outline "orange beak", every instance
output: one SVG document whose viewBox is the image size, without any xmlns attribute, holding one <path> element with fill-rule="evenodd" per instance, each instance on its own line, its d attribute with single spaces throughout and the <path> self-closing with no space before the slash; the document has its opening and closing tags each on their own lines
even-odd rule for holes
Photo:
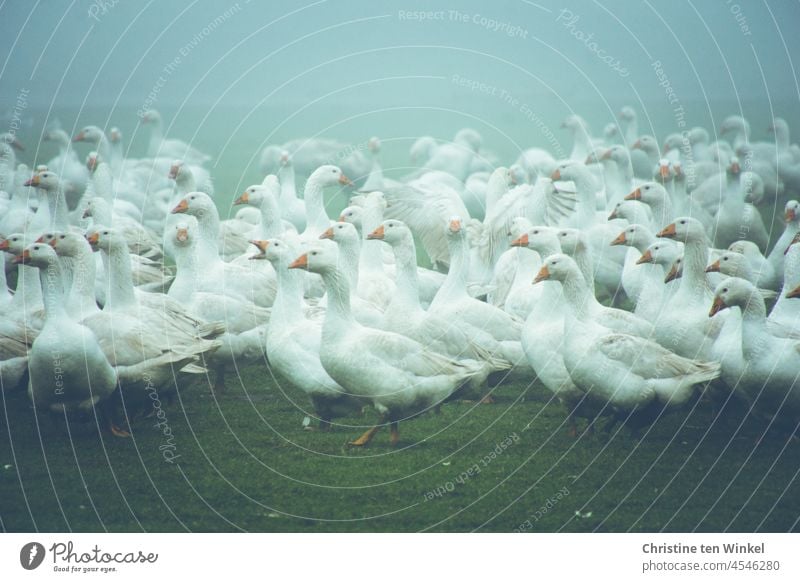
<svg viewBox="0 0 800 582">
<path fill-rule="evenodd" d="M 600 160 L 606 160 L 611 159 L 611 155 L 612 155 L 611 149 L 608 149 L 601 155 Z"/>
<path fill-rule="evenodd" d="M 179 166 L 173 164 L 170 168 L 168 175 L 169 178 L 174 180 L 177 176 L 179 170 Z"/>
<path fill-rule="evenodd" d="M 24 182 L 23 186 L 39 186 L 40 182 L 40 178 L 38 174 L 36 174 L 30 179 L 25 182 Z"/>
<path fill-rule="evenodd" d="M 720 267 L 721 267 L 719 259 L 707 267 L 705 270 L 706 273 L 716 272 L 720 272 Z"/>
<path fill-rule="evenodd" d="M 739 164 L 734 162 L 734 163 L 731 164 L 731 172 L 735 175 L 740 173 L 740 166 Z"/>
<path fill-rule="evenodd" d="M 461 222 L 458 220 L 454 219 L 450 221 L 449 226 L 451 232 L 456 233 L 460 231 L 461 229 Z"/>
<path fill-rule="evenodd" d="M 632 146 L 632 149 L 640 149 L 642 146 L 641 140 L 637 140 Z"/>
<path fill-rule="evenodd" d="M 176 213 L 185 213 L 188 211 L 189 207 L 188 203 L 186 199 L 183 199 L 172 209 L 171 213 L 175 214 Z"/>
<path fill-rule="evenodd" d="M 36 243 L 44 243 L 45 241 L 45 235 L 43 234 L 34 241 Z"/>
<path fill-rule="evenodd" d="M 382 224 L 366 237 L 369 240 L 383 240 L 385 235 L 385 228 Z"/>
<path fill-rule="evenodd" d="M 794 209 L 793 208 L 789 208 L 785 211 L 785 215 L 784 218 L 786 223 L 794 221 L 796 217 L 796 213 Z"/>
<path fill-rule="evenodd" d="M 649 249 L 645 251 L 645 252 L 636 262 L 637 265 L 652 263 L 654 263 L 653 257 L 650 250 Z"/>
<path fill-rule="evenodd" d="M 513 241 L 512 241 L 510 246 L 515 247 L 527 247 L 529 242 L 529 237 L 527 233 L 525 233 Z"/>
<path fill-rule="evenodd" d="M 552 181 L 556 181 L 561 180 L 561 174 L 560 169 L 557 168 L 557 169 L 553 171 L 551 175 L 551 179 Z"/>
<path fill-rule="evenodd" d="M 233 205 L 240 205 L 249 204 L 249 192 L 245 192 L 233 202 Z"/>
<path fill-rule="evenodd" d="M 677 234 L 676 227 L 675 223 L 671 223 L 656 235 L 659 237 L 666 238 L 675 238 Z"/>
<path fill-rule="evenodd" d="M 0 241 L 0 251 L 5 251 L 9 249 L 10 247 L 8 240 L 4 239 Z"/>
<path fill-rule="evenodd" d="M 625 233 L 625 231 L 622 231 L 610 244 L 611 246 L 624 245 L 627 241 Z"/>
<path fill-rule="evenodd" d="M 659 173 L 661 178 L 663 179 L 667 179 L 668 178 L 670 173 L 669 166 L 663 165 L 659 167 Z"/>
<path fill-rule="evenodd" d="M 91 246 L 96 246 L 98 242 L 99 238 L 99 234 L 97 232 L 93 232 L 86 237 Z"/>
<path fill-rule="evenodd" d="M 85 139 L 85 135 L 82 131 L 75 135 L 72 141 L 75 142 L 80 142 L 84 140 Z"/>
<path fill-rule="evenodd" d="M 291 269 L 306 269 L 307 271 L 308 265 L 308 258 L 307 254 L 303 254 L 290 264 L 289 267 Z"/>
<path fill-rule="evenodd" d="M 339 178 L 339 183 L 343 185 L 349 186 L 353 184 L 351 180 L 345 175 L 342 173 Z"/>
<path fill-rule="evenodd" d="M 640 188 L 636 188 L 636 189 L 623 198 L 626 200 L 641 200 L 641 190 Z"/>
<path fill-rule="evenodd" d="M 334 231 L 332 227 L 330 227 L 319 236 L 319 239 L 325 239 L 334 240 Z"/>
<path fill-rule="evenodd" d="M 57 248 L 57 240 L 59 240 L 55 237 L 53 237 L 49 242 L 48 244 L 53 248 Z"/>
<path fill-rule="evenodd" d="M 800 297 L 800 286 L 797 287 L 786 294 L 786 298 L 795 298 Z"/>
<path fill-rule="evenodd" d="M 547 265 L 543 265 L 539 271 L 532 284 L 536 284 L 542 281 L 548 280 L 550 278 L 550 274 Z"/>
<path fill-rule="evenodd" d="M 728 307 L 721 298 L 715 296 L 715 298 L 709 313 L 709 317 L 713 317 L 715 315 L 719 312 L 727 308 Z"/>
<path fill-rule="evenodd" d="M 668 273 L 665 278 L 664 282 L 665 284 L 677 279 L 680 278 L 679 269 L 678 271 L 677 265 L 673 265 Z"/>
<path fill-rule="evenodd" d="M 617 214 L 617 209 L 615 208 L 609 215 L 607 219 L 608 221 L 613 220 L 619 218 L 619 217 Z"/>
<path fill-rule="evenodd" d="M 187 241 L 189 237 L 188 230 L 187 228 L 178 228 L 176 231 L 176 240 L 179 242 L 185 242 Z"/>
<path fill-rule="evenodd" d="M 596 162 L 596 158 L 594 154 L 589 154 L 585 160 L 584 164 L 586 165 L 590 165 Z"/>
<path fill-rule="evenodd" d="M 269 245 L 269 241 L 265 240 L 250 240 L 249 243 L 257 247 L 262 255 L 265 253 Z M 255 257 L 250 257 L 253 258 Z"/>
<path fill-rule="evenodd" d="M 28 264 L 30 261 L 30 254 L 28 249 L 25 249 L 22 254 L 15 256 L 12 261 L 13 264 Z"/>
</svg>

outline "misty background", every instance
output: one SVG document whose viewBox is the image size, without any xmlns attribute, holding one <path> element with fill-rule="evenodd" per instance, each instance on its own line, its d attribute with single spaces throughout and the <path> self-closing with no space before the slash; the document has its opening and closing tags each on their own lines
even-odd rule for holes
<svg viewBox="0 0 800 582">
<path fill-rule="evenodd" d="M 262 146 L 294 138 L 321 135 L 362 143 L 374 134 L 384 141 L 384 164 L 402 174 L 408 164 L 408 146 L 420 134 L 449 140 L 460 127 L 472 126 L 483 134 L 486 146 L 510 164 L 520 150 L 534 145 L 569 152 L 572 140 L 558 125 L 570 113 L 580 113 L 598 136 L 623 105 L 632 105 L 639 113 L 640 132 L 655 134 L 661 143 L 668 132 L 681 131 L 674 108 L 683 106 L 686 126 L 703 125 L 714 135 L 725 115 L 744 114 L 751 122 L 754 139 L 765 139 L 772 115 L 786 118 L 793 129 L 800 127 L 800 87 L 794 67 L 800 44 L 793 30 L 800 21 L 800 3 L 710 2 L 550 1 L 453 2 L 338 0 L 263 3 L 254 1 L 135 2 L 123 0 L 36 1 L 5 3 L 0 8 L 0 131 L 7 131 L 16 113 L 22 120 L 16 135 L 29 147 L 19 158 L 26 163 L 47 161 L 55 152 L 51 145 L 37 146 L 45 127 L 58 123 L 72 135 L 85 124 L 121 127 L 130 155 L 143 156 L 149 132 L 138 124 L 137 111 L 151 106 L 163 112 L 166 133 L 186 140 L 215 157 L 210 167 L 220 192 L 227 198 L 258 178 L 257 159 Z"/>
</svg>

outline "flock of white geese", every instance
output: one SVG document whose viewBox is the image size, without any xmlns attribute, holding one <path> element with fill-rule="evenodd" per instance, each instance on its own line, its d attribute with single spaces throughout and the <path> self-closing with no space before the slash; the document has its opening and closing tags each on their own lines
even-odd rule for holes
<svg viewBox="0 0 800 582">
<path fill-rule="evenodd" d="M 411 169 L 401 180 L 384 176 L 377 137 L 360 147 L 322 138 L 299 139 L 263 149 L 260 162 L 265 178 L 238 196 L 234 218 L 221 219 L 205 154 L 180 140 L 164 138 L 160 114 L 149 110 L 140 121 L 152 132 L 146 157 L 128 156 L 120 130 L 87 126 L 72 137 L 58 129 L 46 132 L 37 152 L 56 147 L 59 154 L 34 168 L 16 160 L 21 145 L 15 134 L 0 134 L 0 376 L 3 391 L 27 390 L 34 408 L 71 420 L 88 420 L 118 436 L 128 436 L 138 416 L 152 414 L 155 400 L 167 402 L 188 374 L 211 374 L 214 391 L 224 390 L 226 374 L 254 366 L 307 395 L 320 430 L 330 429 L 332 420 L 373 407 L 380 419 L 351 445 L 366 446 L 382 426 L 389 426 L 391 444 L 399 442 L 398 424 L 455 398 L 491 401 L 494 387 L 509 380 L 529 385 L 536 379 L 564 406 L 565 426 L 577 435 L 577 419 L 622 421 L 637 429 L 706 397 L 717 410 L 734 398 L 768 424 L 792 435 L 800 417 L 800 261 L 800 148 L 790 142 L 788 123 L 775 117 L 766 141 L 751 140 L 749 122 L 739 115 L 726 118 L 712 140 L 704 127 L 658 139 L 639 134 L 635 110 L 626 106 L 598 138 L 579 115 L 570 115 L 561 125 L 574 142 L 569 159 L 556 159 L 547 149 L 528 148 L 508 167 L 483 147 L 479 132 L 464 128 L 446 143 L 425 135 L 410 149 Z M 340 217 L 328 216 L 324 193 L 351 197 Z"/>
</svg>

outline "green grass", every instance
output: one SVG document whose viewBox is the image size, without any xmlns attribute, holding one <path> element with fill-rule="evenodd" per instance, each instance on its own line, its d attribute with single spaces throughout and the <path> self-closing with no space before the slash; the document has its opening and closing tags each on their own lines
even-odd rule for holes
<svg viewBox="0 0 800 582">
<path fill-rule="evenodd" d="M 288 531 L 311 532 L 354 531 L 513 531 L 521 526 L 532 531 L 785 531 L 795 528 L 800 511 L 800 444 L 770 433 L 756 446 L 763 427 L 743 418 L 743 411 L 730 410 L 708 430 L 711 414 L 707 405 L 665 418 L 637 440 L 627 429 L 570 438 L 563 425 L 564 412 L 539 385 L 501 385 L 494 406 L 457 402 L 445 405 L 439 416 L 431 414 L 401 424 L 401 445 L 392 450 L 383 431 L 368 449 L 348 449 L 346 443 L 361 432 L 357 426 L 339 426 L 329 433 L 306 431 L 301 428 L 303 413 L 292 401 L 307 406 L 303 395 L 283 392 L 264 369 L 250 369 L 216 397 L 198 380 L 181 389 L 180 399 L 165 407 L 178 456 L 174 464 L 166 463 L 158 447 L 167 441 L 150 418 L 133 421 L 133 439 L 121 439 L 73 429 L 72 438 L 51 417 L 35 416 L 23 393 L 5 394 L 0 440 L 0 524 L 5 531 Z M 373 417 L 370 411 L 362 418 L 345 419 L 344 425 L 366 425 Z M 509 437 L 516 441 L 489 460 L 496 445 Z M 458 478 L 476 464 L 480 470 L 467 478 Z"/>
</svg>

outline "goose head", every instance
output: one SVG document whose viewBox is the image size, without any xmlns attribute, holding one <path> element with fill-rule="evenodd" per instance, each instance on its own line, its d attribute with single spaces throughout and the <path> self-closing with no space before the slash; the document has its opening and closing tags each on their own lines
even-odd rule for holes
<svg viewBox="0 0 800 582">
<path fill-rule="evenodd" d="M 453 142 L 458 145 L 466 148 L 476 153 L 479 151 L 482 144 L 482 138 L 479 132 L 470 128 L 465 128 L 458 131 L 454 137 Z"/>
<path fill-rule="evenodd" d="M 183 170 L 184 166 L 184 160 L 175 160 L 170 164 L 170 169 L 168 173 L 168 178 L 176 181 Z"/>
<path fill-rule="evenodd" d="M 275 265 L 284 264 L 288 267 L 289 263 L 291 262 L 290 257 L 296 257 L 296 248 L 288 242 L 277 238 L 262 240 L 250 240 L 249 242 L 258 248 L 259 254 L 251 256 L 250 259 L 264 259 L 268 260 Z"/>
<path fill-rule="evenodd" d="M 174 248 L 181 249 L 191 248 L 196 243 L 197 239 L 195 233 L 198 227 L 196 219 L 188 214 L 185 218 L 174 222 L 167 229 L 165 235 Z"/>
<path fill-rule="evenodd" d="M 616 139 L 619 135 L 619 126 L 615 123 L 612 122 L 605 125 L 603 129 L 603 136 L 606 141 L 611 141 Z"/>
<path fill-rule="evenodd" d="M 451 217 L 448 221 L 445 231 L 448 241 L 461 241 L 465 239 L 466 235 L 466 229 L 462 218 L 456 215 Z"/>
<path fill-rule="evenodd" d="M 530 220 L 524 217 L 514 217 L 511 221 L 508 234 L 512 242 L 533 228 L 533 225 Z"/>
<path fill-rule="evenodd" d="M 0 142 L 4 143 L 20 151 L 24 151 L 24 147 L 22 143 L 18 140 L 15 133 L 9 132 L 0 133 Z"/>
<path fill-rule="evenodd" d="M 712 317 L 721 311 L 733 307 L 738 307 L 744 311 L 752 301 L 756 302 L 760 301 L 763 306 L 763 299 L 753 284 L 746 280 L 736 277 L 731 277 L 722 281 L 718 286 L 714 294 L 714 299 L 708 317 Z"/>
<path fill-rule="evenodd" d="M 723 252 L 718 259 L 705 268 L 706 273 L 717 272 L 730 277 L 739 277 L 744 278 L 749 271 L 749 265 L 747 259 L 741 254 L 729 250 Z"/>
<path fill-rule="evenodd" d="M 209 195 L 203 192 L 192 192 L 183 197 L 175 207 L 170 211 L 174 214 L 179 213 L 189 214 L 198 218 L 216 209 L 213 201 Z"/>
<path fill-rule="evenodd" d="M 89 230 L 86 235 L 86 239 L 94 251 L 100 249 L 109 252 L 115 247 L 125 247 L 127 250 L 127 243 L 123 235 L 117 230 L 107 227 L 98 227 Z"/>
<path fill-rule="evenodd" d="M 660 155 L 658 143 L 655 137 L 648 135 L 641 135 L 631 147 L 631 149 L 640 149 L 650 156 L 654 156 L 656 157 Z"/>
<path fill-rule="evenodd" d="M 638 187 L 626 196 L 623 200 L 632 201 L 636 200 L 648 205 L 652 205 L 666 202 L 667 194 L 666 189 L 660 184 L 656 182 L 646 182 Z"/>
<path fill-rule="evenodd" d="M 343 209 L 338 219 L 339 222 L 346 222 L 354 225 L 357 229 L 361 228 L 363 212 L 363 206 L 352 205 Z"/>
<path fill-rule="evenodd" d="M 290 269 L 301 269 L 320 274 L 335 272 L 339 269 L 338 265 L 339 261 L 337 245 L 330 245 L 312 244 L 307 252 L 296 258 L 289 266 Z"/>
<path fill-rule="evenodd" d="M 632 224 L 627 227 L 611 242 L 611 246 L 621 245 L 628 246 L 634 246 L 638 243 L 643 243 L 650 239 L 651 235 L 649 231 L 645 226 L 638 224 Z"/>
<path fill-rule="evenodd" d="M 14 256 L 13 263 L 28 265 L 41 269 L 47 269 L 58 264 L 58 258 L 54 249 L 45 243 L 33 243 L 24 249 L 20 255 Z"/>
<path fill-rule="evenodd" d="M 740 181 L 744 195 L 745 202 L 755 204 L 759 204 L 764 198 L 765 189 L 763 180 L 757 173 L 749 171 L 741 172 Z"/>
<path fill-rule="evenodd" d="M 566 254 L 558 253 L 547 257 L 532 283 L 536 284 L 543 281 L 552 280 L 558 281 L 563 283 L 572 278 L 578 277 L 583 278 L 580 269 L 574 260 Z"/>
<path fill-rule="evenodd" d="M 291 167 L 291 157 L 290 153 L 286 150 L 282 150 L 279 154 L 278 159 L 278 164 L 282 167 Z"/>
<path fill-rule="evenodd" d="M 635 111 L 632 107 L 628 106 L 623 106 L 618 113 L 618 117 L 620 121 L 629 122 L 633 121 L 637 119 L 637 115 Z"/>
<path fill-rule="evenodd" d="M 719 133 L 724 136 L 734 134 L 742 134 L 745 136 L 749 136 L 750 130 L 749 124 L 743 117 L 734 115 L 726 118 L 721 124 Z"/>
<path fill-rule="evenodd" d="M 546 256 L 554 249 L 559 249 L 560 245 L 556 229 L 551 227 L 543 226 L 534 226 L 510 243 L 512 247 L 525 247 L 539 252 L 541 256 Z"/>
<path fill-rule="evenodd" d="M 233 203 L 234 206 L 241 205 L 247 205 L 256 207 L 260 207 L 268 191 L 267 187 L 262 184 L 250 185 L 242 194 L 242 195 L 235 199 Z"/>
<path fill-rule="evenodd" d="M 698 220 L 690 217 L 680 217 L 660 231 L 657 235 L 659 237 L 673 239 L 684 243 L 693 242 L 707 242 L 704 227 Z"/>
<path fill-rule="evenodd" d="M 320 234 L 319 239 L 324 240 L 331 240 L 339 244 L 356 244 L 359 239 L 359 235 L 357 229 L 353 224 L 346 222 L 334 222 L 327 230 Z"/>
<path fill-rule="evenodd" d="M 621 200 L 614 205 L 614 208 L 608 216 L 608 220 L 622 219 L 632 223 L 644 220 L 650 220 L 650 213 L 646 205 L 638 200 L 631 199 L 629 200 Z"/>
<path fill-rule="evenodd" d="M 72 142 L 87 142 L 96 145 L 100 143 L 105 137 L 102 129 L 94 125 L 89 125 L 80 130 L 73 138 Z"/>
<path fill-rule="evenodd" d="M 580 116 L 576 114 L 571 114 L 566 117 L 562 122 L 560 126 L 562 129 L 566 129 L 570 130 L 574 132 L 581 131 L 588 133 L 589 127 L 587 122 Z"/>
<path fill-rule="evenodd" d="M 60 129 L 53 129 L 44 133 L 43 137 L 43 141 L 53 142 L 62 147 L 66 146 L 70 143 L 70 139 L 68 134 L 64 130 Z"/>
<path fill-rule="evenodd" d="M 373 136 L 368 140 L 367 144 L 368 148 L 372 154 L 379 154 L 381 147 L 381 140 L 377 137 Z"/>
<path fill-rule="evenodd" d="M 588 248 L 588 240 L 585 233 L 579 229 L 571 228 L 566 228 L 557 230 L 557 236 L 562 252 L 573 257 L 577 252 L 585 250 Z"/>
<path fill-rule="evenodd" d="M 433 151 L 437 146 L 436 140 L 431 136 L 422 136 L 413 143 L 409 151 L 410 159 L 412 163 L 416 163 L 425 164 L 431 156 Z"/>
<path fill-rule="evenodd" d="M 630 157 L 629 150 L 624 146 L 617 144 L 608 148 L 600 155 L 599 160 L 602 163 L 606 163 L 613 162 L 617 164 L 617 166 L 624 167 L 630 165 Z"/>
<path fill-rule="evenodd" d="M 25 235 L 21 233 L 14 233 L 5 238 L 0 238 L 0 251 L 4 251 L 13 255 L 20 255 L 26 247 L 27 243 Z"/>
<path fill-rule="evenodd" d="M 59 189 L 60 180 L 56 173 L 45 169 L 45 171 L 35 173 L 32 178 L 26 181 L 23 185 L 26 186 L 33 186 L 48 192 L 53 192 Z"/>
<path fill-rule="evenodd" d="M 571 181 L 577 183 L 587 179 L 592 179 L 591 170 L 584 165 L 573 161 L 568 161 L 558 165 L 552 173 L 550 177 L 552 181 Z"/>
<path fill-rule="evenodd" d="M 55 233 L 48 233 L 40 237 L 41 241 L 50 245 L 55 251 L 58 256 L 72 257 L 77 257 L 86 252 L 91 253 L 91 248 L 86 238 L 75 232 L 59 232 Z"/>
<path fill-rule="evenodd" d="M 637 265 L 646 264 L 655 264 L 660 265 L 667 270 L 681 257 L 681 249 L 679 244 L 669 240 L 663 239 L 653 242 L 636 262 Z"/>
<path fill-rule="evenodd" d="M 789 200 L 785 206 L 784 219 L 786 223 L 797 222 L 800 217 L 800 203 L 795 200 Z"/>
<path fill-rule="evenodd" d="M 94 174 L 99 164 L 99 157 L 97 151 L 92 151 L 87 155 L 85 164 L 90 173 Z"/>
<path fill-rule="evenodd" d="M 666 284 L 678 279 L 682 277 L 683 271 L 683 256 L 678 256 L 669 268 L 665 277 L 664 282 Z"/>
<path fill-rule="evenodd" d="M 123 138 L 121 130 L 117 126 L 110 128 L 108 135 L 108 139 L 110 143 L 115 144 L 121 143 Z"/>
<path fill-rule="evenodd" d="M 671 150 L 675 150 L 680 151 L 684 144 L 684 139 L 682 135 L 678 133 L 672 133 L 666 137 L 664 142 L 663 151 L 665 154 Z"/>
<path fill-rule="evenodd" d="M 371 233 L 367 235 L 367 240 L 381 240 L 393 246 L 401 244 L 413 238 L 410 230 L 404 222 L 394 219 L 385 220 L 384 222 Z"/>
<path fill-rule="evenodd" d="M 324 165 L 317 168 L 308 178 L 308 182 L 312 182 L 321 187 L 340 185 L 348 186 L 352 184 L 351 180 L 346 176 L 338 166 L 330 165 Z"/>
<path fill-rule="evenodd" d="M 696 126 L 689 130 L 688 134 L 688 138 L 691 145 L 704 144 L 709 144 L 709 134 L 707 130 L 702 127 Z"/>
<path fill-rule="evenodd" d="M 161 122 L 161 115 L 157 110 L 153 109 L 149 109 L 142 114 L 141 118 L 141 122 L 145 124 L 151 123 L 156 124 Z"/>
<path fill-rule="evenodd" d="M 729 245 L 728 250 L 742 255 L 751 262 L 755 261 L 759 259 L 763 259 L 763 255 L 760 250 L 757 244 L 751 241 L 742 239 L 735 241 Z"/>
</svg>

